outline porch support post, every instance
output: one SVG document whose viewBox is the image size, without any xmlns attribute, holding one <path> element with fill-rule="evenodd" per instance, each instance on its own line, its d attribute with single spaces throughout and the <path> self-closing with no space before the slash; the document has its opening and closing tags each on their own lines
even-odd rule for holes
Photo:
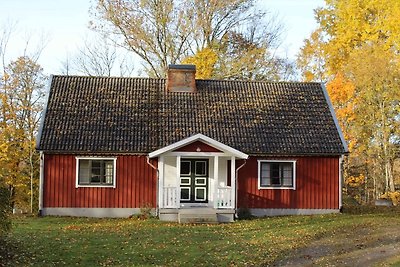
<svg viewBox="0 0 400 267">
<path fill-rule="evenodd" d="M 161 156 L 160 155 L 158 165 L 159 163 L 158 171 L 159 169 L 159 178 L 158 176 L 159 182 L 159 189 L 158 187 L 159 193 L 158 191 L 159 196 L 158 198 L 159 204 L 158 202 L 159 208 L 164 208 L 164 198 L 165 200 L 164 191 L 164 156 Z"/>
<path fill-rule="evenodd" d="M 176 204 L 175 202 L 176 208 L 180 208 L 180 198 L 181 200 L 180 191 L 181 193 L 180 186 L 180 176 L 181 160 L 181 156 L 178 155 L 176 158 L 176 191 L 177 189 L 176 197 Z"/>
<path fill-rule="evenodd" d="M 218 156 L 214 156 L 214 208 L 217 209 L 218 207 L 218 178 L 219 162 L 219 158 Z"/>
<path fill-rule="evenodd" d="M 235 157 L 233 156 L 231 156 L 231 197 L 230 195 L 231 201 L 231 207 L 234 208 L 236 207 L 236 174 Z"/>
</svg>

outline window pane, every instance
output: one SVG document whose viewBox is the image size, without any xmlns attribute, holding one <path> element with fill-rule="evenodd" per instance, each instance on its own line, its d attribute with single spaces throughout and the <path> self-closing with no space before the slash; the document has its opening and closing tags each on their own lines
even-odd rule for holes
<svg viewBox="0 0 400 267">
<path fill-rule="evenodd" d="M 270 163 L 266 163 L 265 162 L 261 163 L 261 186 L 269 186 L 271 185 L 270 172 Z"/>
<path fill-rule="evenodd" d="M 293 186 L 293 180 L 290 178 L 284 178 L 283 181 L 283 186 Z"/>
<path fill-rule="evenodd" d="M 263 172 L 268 172 L 269 174 L 270 170 L 270 165 L 272 164 L 263 162 L 262 164 L 261 162 L 261 168 Z"/>
<path fill-rule="evenodd" d="M 261 186 L 270 186 L 271 184 L 270 178 L 268 178 L 262 177 L 261 182 Z"/>
<path fill-rule="evenodd" d="M 278 163 L 274 163 L 272 164 L 271 165 L 271 169 L 270 173 L 271 179 L 271 185 L 279 185 L 281 184 L 280 177 L 280 164 Z"/>
<path fill-rule="evenodd" d="M 190 178 L 181 178 L 181 179 L 180 182 L 181 180 L 181 185 L 190 185 Z"/>
<path fill-rule="evenodd" d="M 279 177 L 277 178 L 271 178 L 271 185 L 278 186 L 276 185 L 281 185 L 281 182 Z"/>
<path fill-rule="evenodd" d="M 93 175 L 93 173 L 90 180 L 90 184 L 91 183 L 99 184 L 100 182 L 100 175 Z"/>
<path fill-rule="evenodd" d="M 291 163 L 284 163 L 283 166 L 283 185 L 286 186 L 293 186 L 293 164 Z"/>
<path fill-rule="evenodd" d="M 206 175 L 206 162 L 204 161 L 196 161 L 195 164 L 196 165 L 195 170 L 196 170 L 195 174 L 198 175 L 202 175 L 202 176 Z"/>
<path fill-rule="evenodd" d="M 100 169 L 101 165 L 101 161 L 99 160 L 91 160 L 92 162 L 92 168 L 95 168 Z"/>
<path fill-rule="evenodd" d="M 188 188 L 184 187 L 186 188 L 181 188 L 181 200 L 190 200 L 190 188 Z"/>
<path fill-rule="evenodd" d="M 190 175 L 191 171 L 191 166 L 190 161 L 181 161 L 180 171 L 181 175 Z"/>
<path fill-rule="evenodd" d="M 79 176 L 78 180 L 78 184 L 89 184 L 90 180 L 90 161 L 88 160 L 79 160 L 79 169 L 78 176 Z"/>
<path fill-rule="evenodd" d="M 195 185 L 206 185 L 206 178 L 196 178 L 195 181 Z"/>
<path fill-rule="evenodd" d="M 196 189 L 195 194 L 196 194 L 195 196 L 195 200 L 197 200 L 202 201 L 206 199 L 205 194 L 206 191 L 205 188 L 196 188 L 195 191 Z"/>
<path fill-rule="evenodd" d="M 91 178 L 90 182 L 93 183 L 100 183 L 101 181 L 101 161 L 97 160 L 92 160 L 91 163 Z"/>
<path fill-rule="evenodd" d="M 108 184 L 113 184 L 113 161 L 105 161 L 105 183 Z"/>
<path fill-rule="evenodd" d="M 271 164 L 271 170 L 270 172 L 271 178 L 275 179 L 279 179 L 280 173 L 280 164 L 278 163 L 275 163 Z"/>
</svg>

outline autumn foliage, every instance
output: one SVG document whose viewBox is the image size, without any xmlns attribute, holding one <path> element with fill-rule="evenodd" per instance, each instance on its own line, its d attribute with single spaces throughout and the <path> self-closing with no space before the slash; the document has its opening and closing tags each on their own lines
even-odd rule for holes
<svg viewBox="0 0 400 267">
<path fill-rule="evenodd" d="M 302 71 L 305 80 L 325 81 L 339 121 L 345 137 L 348 143 L 350 154 L 346 162 L 346 174 L 349 181 L 356 177 L 364 177 L 363 189 L 361 194 L 366 201 L 379 197 L 382 193 L 395 191 L 395 179 L 393 170 L 394 162 L 399 159 L 400 143 L 400 104 L 400 0 L 326 0 L 326 6 L 316 10 L 315 14 L 319 25 L 318 29 L 305 41 L 298 58 L 298 65 Z"/>
<path fill-rule="evenodd" d="M 35 138 L 37 133 L 40 116 L 44 102 L 44 87 L 46 79 L 42 72 L 42 68 L 33 60 L 26 56 L 22 56 L 11 62 L 5 67 L 1 76 L 0 87 L 0 175 L 0 187 L 4 187 L 7 189 L 9 202 L 12 208 L 18 208 L 26 211 L 33 210 L 33 200 L 37 198 L 38 176 L 38 167 L 39 159 L 38 154 L 35 150 Z"/>
</svg>

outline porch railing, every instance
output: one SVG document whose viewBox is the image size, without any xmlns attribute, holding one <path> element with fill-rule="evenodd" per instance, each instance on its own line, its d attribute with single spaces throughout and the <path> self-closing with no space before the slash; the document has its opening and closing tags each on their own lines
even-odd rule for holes
<svg viewBox="0 0 400 267">
<path fill-rule="evenodd" d="M 163 192 L 163 208 L 177 208 L 178 206 L 178 194 L 177 187 L 164 187 Z"/>
<path fill-rule="evenodd" d="M 231 196 L 231 187 L 218 187 L 217 192 L 217 207 L 220 208 L 233 208 L 233 202 Z"/>
<path fill-rule="evenodd" d="M 176 187 L 170 186 L 172 187 L 164 187 L 163 190 L 163 195 L 162 200 L 163 208 L 177 208 L 179 207 L 178 194 L 178 188 Z M 217 204 L 217 208 L 222 208 L 220 209 L 227 208 L 234 208 L 233 205 L 232 197 L 231 193 L 232 189 L 231 187 L 218 187 L 217 192 L 217 198 L 216 200 Z"/>
</svg>

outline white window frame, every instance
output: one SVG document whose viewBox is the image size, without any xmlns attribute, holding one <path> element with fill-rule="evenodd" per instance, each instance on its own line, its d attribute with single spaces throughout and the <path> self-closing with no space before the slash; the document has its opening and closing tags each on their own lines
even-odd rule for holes
<svg viewBox="0 0 400 267">
<path fill-rule="evenodd" d="M 296 190 L 296 160 L 258 160 L 258 189 L 273 189 L 278 190 L 285 189 Z M 292 163 L 293 167 L 293 186 L 261 186 L 261 164 L 263 163 Z"/>
<path fill-rule="evenodd" d="M 108 158 L 102 157 L 76 157 L 76 188 L 83 187 L 93 187 L 112 188 L 116 188 L 116 164 L 117 158 L 115 157 L 106 157 Z M 113 162 L 113 181 L 112 185 L 98 185 L 94 184 L 90 185 L 91 184 L 80 185 L 79 182 L 79 160 L 112 160 Z"/>
</svg>

